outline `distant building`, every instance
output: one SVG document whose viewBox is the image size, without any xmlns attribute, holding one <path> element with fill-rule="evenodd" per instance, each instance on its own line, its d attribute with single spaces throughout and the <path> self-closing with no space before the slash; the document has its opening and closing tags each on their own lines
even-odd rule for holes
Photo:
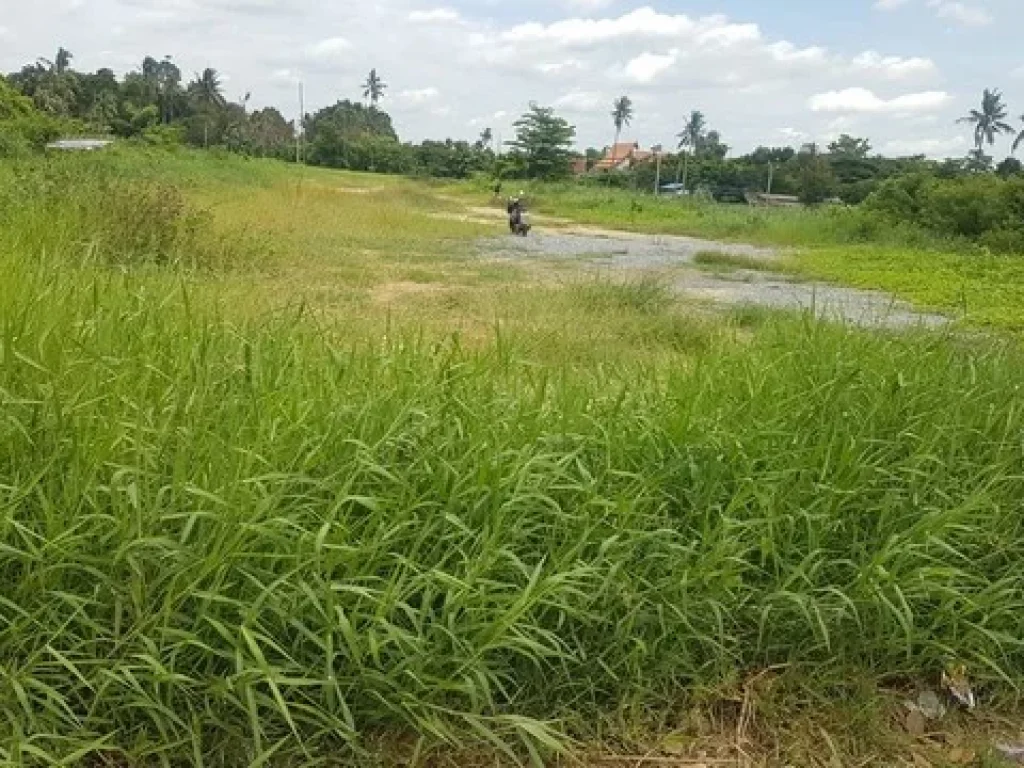
<svg viewBox="0 0 1024 768">
<path fill-rule="evenodd" d="M 66 151 L 94 151 L 103 149 L 113 143 L 112 140 L 104 139 L 63 139 L 46 144 L 46 148 L 51 150 Z"/>
<path fill-rule="evenodd" d="M 606 152 L 604 157 L 595 164 L 594 170 L 628 170 L 638 164 L 649 160 L 654 156 L 652 152 L 640 149 L 638 142 L 618 143 L 614 145 Z"/>
<path fill-rule="evenodd" d="M 588 170 L 588 159 L 585 157 L 577 157 L 572 160 L 571 168 L 574 175 L 579 176 L 586 174 Z"/>
</svg>

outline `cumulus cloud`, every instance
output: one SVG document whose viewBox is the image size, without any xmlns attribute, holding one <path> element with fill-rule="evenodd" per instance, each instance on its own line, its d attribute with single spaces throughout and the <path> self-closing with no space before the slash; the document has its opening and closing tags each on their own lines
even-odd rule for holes
<svg viewBox="0 0 1024 768">
<path fill-rule="evenodd" d="M 986 26 L 994 22 L 994 16 L 983 6 L 973 2 L 962 2 L 958 0 L 924 0 L 925 7 L 932 9 L 938 18 L 951 21 L 963 26 Z M 915 0 L 876 0 L 873 8 L 883 11 L 894 11 L 912 5 Z"/>
<path fill-rule="evenodd" d="M 880 149 L 885 154 L 903 156 L 925 155 L 931 157 L 946 157 L 964 154 L 969 146 L 967 140 L 960 136 L 948 138 L 896 139 L 888 141 Z"/>
<path fill-rule="evenodd" d="M 435 101 L 440 95 L 440 91 L 434 86 L 417 89 L 409 89 L 403 90 L 397 93 L 395 99 L 397 103 L 403 106 L 416 106 Z"/>
<path fill-rule="evenodd" d="M 788 142 L 792 143 L 801 144 L 810 139 L 810 134 L 804 131 L 790 127 L 784 127 L 779 130 L 779 134 L 784 137 Z"/>
<path fill-rule="evenodd" d="M 579 59 L 571 58 L 558 61 L 552 61 L 542 62 L 536 65 L 537 71 L 546 75 L 559 76 L 563 76 L 572 72 L 580 72 L 588 69 L 587 64 Z"/>
<path fill-rule="evenodd" d="M 462 20 L 460 14 L 455 10 L 448 8 L 436 8 L 431 10 L 421 11 L 413 11 L 409 13 L 408 17 L 410 21 L 424 23 L 449 22 L 458 22 Z"/>
<path fill-rule="evenodd" d="M 332 37 L 310 44 L 306 49 L 306 54 L 309 59 L 320 61 L 334 61 L 349 51 L 352 47 L 351 42 L 345 38 L 341 37 Z"/>
<path fill-rule="evenodd" d="M 588 12 L 593 12 L 605 9 L 612 5 L 613 0 L 562 0 L 562 4 L 571 11 Z"/>
<path fill-rule="evenodd" d="M 852 70 L 856 72 L 870 72 L 879 74 L 890 79 L 902 79 L 914 77 L 932 75 L 936 73 L 937 67 L 932 59 L 920 57 L 913 57 L 907 58 L 896 56 L 884 56 L 874 51 L 865 51 L 852 59 Z"/>
<path fill-rule="evenodd" d="M 993 17 L 985 8 L 975 5 L 968 5 L 964 3 L 950 0 L 929 0 L 928 5 L 935 10 L 939 18 L 950 20 L 965 26 L 987 26 L 994 21 Z"/>
<path fill-rule="evenodd" d="M 838 91 L 830 91 L 812 96 L 807 105 L 814 112 L 839 113 L 909 113 L 935 110 L 946 105 L 950 99 L 949 93 L 939 91 L 933 91 L 905 94 L 889 99 L 881 98 L 869 89 L 854 87 Z"/>
<path fill-rule="evenodd" d="M 673 50 L 665 54 L 656 54 L 645 52 L 639 56 L 630 60 L 625 67 L 625 75 L 631 80 L 637 83 L 649 83 L 655 80 L 659 75 L 672 67 L 678 59 L 678 50 Z"/>
<path fill-rule="evenodd" d="M 606 106 L 611 104 L 611 98 L 594 91 L 573 91 L 558 98 L 554 103 L 554 107 L 571 112 L 590 112 L 601 109 Z"/>
</svg>

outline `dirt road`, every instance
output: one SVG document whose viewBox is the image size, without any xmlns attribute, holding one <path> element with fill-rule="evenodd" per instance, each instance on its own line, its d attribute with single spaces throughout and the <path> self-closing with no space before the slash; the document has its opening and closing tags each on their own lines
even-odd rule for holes
<svg viewBox="0 0 1024 768">
<path fill-rule="evenodd" d="M 843 287 L 820 282 L 801 282 L 771 270 L 771 264 L 779 259 L 778 251 L 739 244 L 730 244 L 687 237 L 643 235 L 582 228 L 572 228 L 552 231 L 537 231 L 528 238 L 496 237 L 481 241 L 480 250 L 487 257 L 510 262 L 530 260 L 573 262 L 583 271 L 609 274 L 626 279 L 641 274 L 660 274 L 681 296 L 730 305 L 751 305 L 771 308 L 812 311 L 820 317 L 871 327 L 943 326 L 951 320 L 941 315 L 920 312 L 884 293 Z M 703 253 L 725 254 L 739 257 L 757 269 L 697 264 L 697 255 Z"/>
</svg>

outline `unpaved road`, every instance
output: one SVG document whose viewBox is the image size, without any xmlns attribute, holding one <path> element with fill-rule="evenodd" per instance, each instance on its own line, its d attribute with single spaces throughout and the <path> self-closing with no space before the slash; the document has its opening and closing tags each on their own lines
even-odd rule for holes
<svg viewBox="0 0 1024 768">
<path fill-rule="evenodd" d="M 756 269 L 715 270 L 698 266 L 694 258 L 703 251 L 730 254 L 770 264 L 778 258 L 778 252 L 768 249 L 684 237 L 645 235 L 579 228 L 559 231 L 535 232 L 528 238 L 500 237 L 486 239 L 480 243 L 481 252 L 488 257 L 503 261 L 548 260 L 575 262 L 583 270 L 609 273 L 629 279 L 631 275 L 650 273 L 663 275 L 681 296 L 729 305 L 751 305 L 777 309 L 813 311 L 819 317 L 865 326 L 904 328 L 914 326 L 938 327 L 949 323 L 950 319 L 941 315 L 920 312 L 884 293 L 843 287 L 820 282 L 798 282 L 778 273 Z"/>
</svg>

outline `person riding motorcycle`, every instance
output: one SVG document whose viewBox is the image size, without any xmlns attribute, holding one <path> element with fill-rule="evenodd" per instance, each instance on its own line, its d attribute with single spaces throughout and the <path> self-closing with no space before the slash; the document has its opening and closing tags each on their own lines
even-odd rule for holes
<svg viewBox="0 0 1024 768">
<path fill-rule="evenodd" d="M 523 200 L 523 192 L 521 191 L 517 197 L 509 198 L 507 206 L 507 211 L 509 218 L 509 223 L 510 231 L 514 234 L 518 233 L 522 227 L 525 208 Z"/>
</svg>

